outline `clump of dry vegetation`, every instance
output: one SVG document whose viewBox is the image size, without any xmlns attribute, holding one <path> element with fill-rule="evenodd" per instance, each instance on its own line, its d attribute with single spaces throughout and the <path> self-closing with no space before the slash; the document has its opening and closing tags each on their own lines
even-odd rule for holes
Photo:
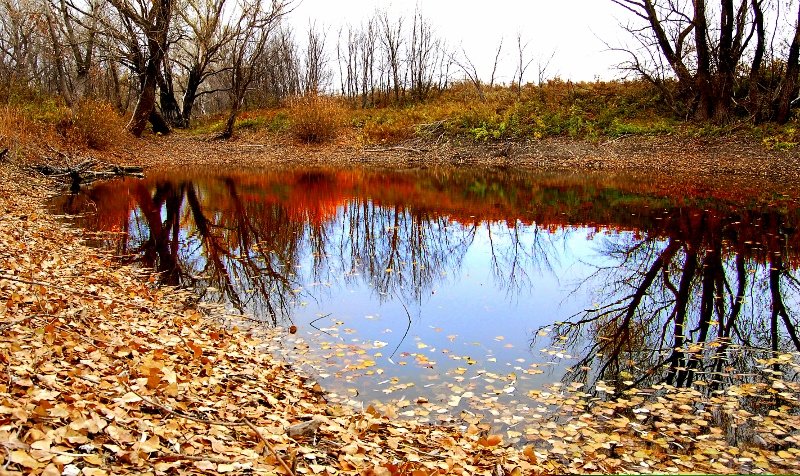
<svg viewBox="0 0 800 476">
<path fill-rule="evenodd" d="M 7 149 L 12 157 L 25 158 L 37 158 L 42 155 L 46 149 L 58 149 L 72 154 L 91 149 L 99 151 L 109 150 L 124 139 L 123 119 L 112 106 L 105 102 L 88 99 L 82 101 L 71 108 L 58 99 L 44 96 L 20 102 L 10 101 L 0 107 L 0 149 Z"/>
<path fill-rule="evenodd" d="M 57 132 L 69 143 L 81 147 L 86 147 L 97 150 L 106 150 L 121 139 L 124 125 L 122 119 L 109 103 L 88 99 L 64 111 L 64 115 L 55 125 Z"/>
<path fill-rule="evenodd" d="M 5 105 L 0 108 L 0 149 L 8 150 L 12 156 L 24 155 L 23 151 L 29 146 L 39 140 L 43 139 L 43 131 L 41 127 L 33 121 L 26 117 L 19 108 Z"/>
<path fill-rule="evenodd" d="M 336 136 L 339 130 L 343 113 L 343 107 L 335 98 L 315 94 L 298 97 L 290 101 L 289 108 L 292 134 L 299 142 L 319 144 L 332 141 Z"/>
</svg>

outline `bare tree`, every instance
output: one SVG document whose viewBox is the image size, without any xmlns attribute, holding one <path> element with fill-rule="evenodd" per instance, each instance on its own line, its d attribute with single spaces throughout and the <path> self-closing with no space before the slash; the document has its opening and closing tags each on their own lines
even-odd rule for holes
<svg viewBox="0 0 800 476">
<path fill-rule="evenodd" d="M 790 117 L 790 104 L 797 95 L 798 85 L 798 76 L 800 73 L 800 5 L 798 5 L 798 15 L 794 30 L 794 34 L 789 48 L 785 74 L 784 75 L 782 84 L 779 90 L 776 120 L 780 123 L 787 123 Z"/>
<path fill-rule="evenodd" d="M 753 102 L 762 96 L 759 82 L 766 59 L 765 52 L 768 33 L 765 29 L 765 12 L 769 4 L 763 0 L 720 0 L 718 6 L 709 6 L 706 0 L 681 1 L 677 0 L 610 0 L 635 15 L 639 22 L 625 26 L 641 46 L 635 50 L 628 49 L 634 59 L 626 66 L 641 73 L 645 78 L 659 85 L 659 73 L 652 74 L 651 66 L 666 66 L 677 79 L 679 95 L 690 104 L 689 108 L 697 119 L 713 119 L 720 122 L 726 121 L 732 116 L 736 95 L 749 98 L 751 112 L 759 109 Z M 781 121 L 788 120 L 789 103 L 797 92 L 798 59 L 800 55 L 800 20 L 795 26 L 784 73 L 773 107 L 777 112 L 776 118 Z M 746 91 L 737 93 L 737 87 L 741 87 L 740 71 L 748 71 L 745 76 L 751 79 L 743 84 Z M 782 29 L 778 18 L 771 34 L 774 39 Z"/>
<path fill-rule="evenodd" d="M 269 41 L 261 62 L 259 75 L 255 80 L 254 88 L 261 94 L 265 95 L 264 100 L 271 104 L 276 104 L 289 97 L 297 95 L 301 92 L 301 66 L 299 48 L 295 41 L 291 29 L 281 26 L 276 31 Z"/>
<path fill-rule="evenodd" d="M 328 70 L 328 57 L 325 49 L 326 43 L 326 34 L 318 30 L 315 24 L 310 24 L 308 28 L 303 80 L 303 89 L 306 94 L 317 94 L 324 88 L 330 77 L 330 73 Z"/>
<path fill-rule="evenodd" d="M 525 51 L 528 46 L 527 41 L 523 46 L 522 37 L 519 32 L 516 39 L 517 41 L 517 64 L 515 72 L 515 81 L 517 85 L 517 93 L 518 97 L 521 97 L 523 81 L 524 76 L 527 69 L 529 67 L 533 60 L 532 58 L 528 59 L 525 55 Z"/>
<path fill-rule="evenodd" d="M 418 9 L 414 15 L 409 43 L 408 59 L 410 82 L 409 87 L 414 98 L 419 101 L 426 99 L 433 86 L 433 78 L 435 74 L 435 68 L 441 53 L 441 41 L 434 36 L 432 25 L 423 16 Z"/>
<path fill-rule="evenodd" d="M 374 103 L 374 93 L 375 89 L 374 82 L 375 54 L 375 45 L 377 37 L 377 28 L 375 20 L 369 20 L 360 37 L 360 46 L 359 63 L 361 74 L 360 80 L 361 86 L 362 107 L 366 107 L 368 100 Z"/>
<path fill-rule="evenodd" d="M 185 33 L 185 39 L 177 43 L 173 61 L 182 68 L 185 79 L 185 85 L 183 91 L 181 116 L 187 127 L 191 121 L 195 103 L 200 96 L 216 92 L 216 89 L 201 90 L 202 85 L 211 77 L 223 72 L 222 53 L 232 38 L 232 26 L 224 22 L 225 8 L 234 2 L 227 0 L 187 0 L 178 13 Z"/>
<path fill-rule="evenodd" d="M 17 0 L 0 0 L 0 75 L 2 79 L 4 91 L 8 94 L 14 86 L 27 84 L 35 73 L 37 60 L 41 52 L 40 40 L 37 36 L 38 26 L 42 24 L 43 17 L 33 1 Z"/>
<path fill-rule="evenodd" d="M 389 17 L 388 12 L 384 11 L 379 17 L 381 40 L 385 57 L 385 63 L 388 75 L 387 90 L 390 86 L 394 93 L 394 100 L 399 102 L 401 92 L 404 88 L 401 82 L 402 60 L 401 56 L 402 38 L 403 18 L 399 17 L 395 23 Z"/>
<path fill-rule="evenodd" d="M 150 2 L 142 2 L 131 0 L 109 0 L 116 10 L 125 29 L 130 36 L 128 44 L 130 54 L 135 57 L 133 67 L 139 78 L 139 93 L 136 105 L 127 128 L 134 136 L 141 136 L 148 122 L 155 121 L 153 125 L 163 131 L 167 125 L 153 117 L 156 112 L 156 91 L 159 73 L 167 48 L 167 41 L 174 0 L 154 0 Z"/>
<path fill-rule="evenodd" d="M 490 82 L 489 84 L 490 88 L 494 87 L 496 77 L 497 69 L 499 62 L 502 50 L 504 40 L 502 37 L 496 51 L 492 72 L 490 78 Z"/>
<path fill-rule="evenodd" d="M 61 78 L 59 78 L 59 89 L 66 102 L 70 104 L 81 99 L 90 93 L 92 87 L 90 83 L 90 72 L 96 64 L 96 56 L 97 40 L 99 29 L 99 19 L 103 5 L 97 0 L 87 0 L 80 6 L 65 0 L 46 0 L 43 7 L 46 13 L 49 33 L 53 44 L 55 66 L 58 68 Z M 70 65 L 67 60 L 71 60 L 71 65 L 74 71 L 70 72 Z"/>
<path fill-rule="evenodd" d="M 236 118 L 242 106 L 247 90 L 256 77 L 258 66 L 266 51 L 268 42 L 279 21 L 288 11 L 288 4 L 281 0 L 273 0 L 266 7 L 261 0 L 241 0 L 237 7 L 236 17 L 233 21 L 231 26 L 232 38 L 227 47 L 227 72 L 229 84 L 230 112 L 224 129 L 219 136 L 225 139 L 232 137 Z"/>
<path fill-rule="evenodd" d="M 358 51 L 358 44 L 356 40 L 358 33 L 352 26 L 348 26 L 347 31 L 347 38 L 343 41 L 344 28 L 340 28 L 337 41 L 337 62 L 339 71 L 340 87 L 340 94 L 345 97 L 351 100 L 355 98 L 358 93 L 357 73 L 358 61 L 357 63 Z"/>
<path fill-rule="evenodd" d="M 462 46 L 462 58 L 458 58 L 454 55 L 451 55 L 452 62 L 462 70 L 468 80 L 473 84 L 480 99 L 485 101 L 485 95 L 482 83 L 476 67 L 467 54 Z"/>
</svg>

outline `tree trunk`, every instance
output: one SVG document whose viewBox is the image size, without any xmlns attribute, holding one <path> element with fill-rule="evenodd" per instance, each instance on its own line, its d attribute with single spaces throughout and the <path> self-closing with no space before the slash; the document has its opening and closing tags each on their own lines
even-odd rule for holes
<svg viewBox="0 0 800 476">
<path fill-rule="evenodd" d="M 171 127 L 182 128 L 186 127 L 184 122 L 182 113 L 179 105 L 175 97 L 172 76 L 168 66 L 168 59 L 166 54 L 163 59 L 162 70 L 158 77 L 161 114 L 163 118 Z"/>
<path fill-rule="evenodd" d="M 118 113 L 122 114 L 126 112 L 128 104 L 123 104 L 119 74 L 116 63 L 110 62 L 108 69 L 112 82 L 112 100 Z"/>
<path fill-rule="evenodd" d="M 183 105 L 182 114 L 184 126 L 189 127 L 193 110 L 194 103 L 197 97 L 197 93 L 201 82 L 201 76 L 196 66 L 193 66 L 189 72 L 186 86 L 183 98 Z"/>
<path fill-rule="evenodd" d="M 798 19 L 796 24 L 794 37 L 790 47 L 786 71 L 780 91 L 779 95 L 776 121 L 781 124 L 785 124 L 790 118 L 790 104 L 793 98 L 796 94 L 798 79 L 798 74 L 800 71 L 800 7 L 798 7 Z"/>
<path fill-rule="evenodd" d="M 706 12 L 705 0 L 694 0 L 695 45 L 697 57 L 697 70 L 695 78 L 695 87 L 698 98 L 698 107 L 695 113 L 696 118 L 702 120 L 707 120 L 712 118 L 714 114 L 714 102 L 715 104 L 713 81 L 711 74 L 711 53 L 706 35 L 708 27 Z"/>
<path fill-rule="evenodd" d="M 45 5 L 45 11 L 48 29 L 50 36 L 53 49 L 54 57 L 56 81 L 59 92 L 66 103 L 70 107 L 74 105 L 74 99 L 67 84 L 66 77 L 66 69 L 64 64 L 63 55 L 60 42 L 56 30 L 55 20 L 50 7 L 49 3 Z"/>
<path fill-rule="evenodd" d="M 165 135 L 171 133 L 171 128 L 169 123 L 159 112 L 155 107 L 153 109 L 148 119 L 152 126 L 154 133 L 159 133 Z"/>
<path fill-rule="evenodd" d="M 749 75 L 748 96 L 749 111 L 752 115 L 755 122 L 760 123 L 764 118 L 761 104 L 760 78 L 763 59 L 765 52 L 765 35 L 764 16 L 760 0 L 751 0 L 751 4 L 756 35 L 756 45 Z"/>
<path fill-rule="evenodd" d="M 238 114 L 239 104 L 237 100 L 232 107 L 224 129 L 219 135 L 218 137 L 222 139 L 229 139 L 233 136 L 234 126 Z"/>
<path fill-rule="evenodd" d="M 721 0 L 720 32 L 718 66 L 717 77 L 714 86 L 715 91 L 714 95 L 713 118 L 720 123 L 724 123 L 729 120 L 737 62 L 736 53 L 734 49 L 734 26 L 736 21 L 733 0 Z"/>
<path fill-rule="evenodd" d="M 141 137 L 152 113 L 155 109 L 156 85 L 156 76 L 157 72 L 150 65 L 152 61 L 148 61 L 147 71 L 143 80 L 141 90 L 132 116 L 126 127 L 134 136 Z"/>
<path fill-rule="evenodd" d="M 141 136 L 156 107 L 156 88 L 161 65 L 166 53 L 167 45 L 167 37 L 172 11 L 173 0 L 153 0 L 150 15 L 152 22 L 140 25 L 146 32 L 147 38 L 147 57 L 143 71 L 140 71 L 141 78 L 140 83 L 140 93 L 132 116 L 126 127 L 136 138 Z M 126 9 L 118 5 L 114 2 L 115 6 L 123 13 Z"/>
</svg>

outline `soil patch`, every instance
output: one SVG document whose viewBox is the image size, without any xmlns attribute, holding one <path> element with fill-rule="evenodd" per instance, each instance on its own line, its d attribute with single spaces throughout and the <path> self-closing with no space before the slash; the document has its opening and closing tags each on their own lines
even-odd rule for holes
<svg viewBox="0 0 800 476">
<path fill-rule="evenodd" d="M 123 162 L 141 164 L 151 168 L 196 167 L 223 167 L 236 170 L 279 166 L 310 165 L 392 167 L 462 167 L 466 166 L 531 169 L 580 173 L 588 170 L 657 175 L 679 182 L 725 183 L 726 187 L 744 184 L 797 192 L 800 181 L 800 151 L 796 148 L 787 151 L 771 150 L 750 139 L 730 137 L 708 139 L 665 136 L 643 137 L 639 136 L 603 141 L 595 143 L 558 138 L 521 142 L 478 144 L 472 143 L 417 141 L 391 146 L 362 146 L 350 139 L 323 146 L 298 145 L 290 142 L 252 136 L 242 136 L 232 141 L 224 142 L 179 134 L 166 137 L 152 136 L 117 155 Z"/>
</svg>

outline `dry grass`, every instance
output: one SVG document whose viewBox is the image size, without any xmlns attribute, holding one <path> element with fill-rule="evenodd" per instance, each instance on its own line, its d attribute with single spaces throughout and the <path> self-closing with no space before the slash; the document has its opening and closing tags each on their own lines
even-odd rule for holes
<svg viewBox="0 0 800 476">
<path fill-rule="evenodd" d="M 289 105 L 289 113 L 291 124 L 290 128 L 293 135 L 299 142 L 319 144 L 330 142 L 336 137 L 341 126 L 344 113 L 344 109 L 339 101 L 327 96 L 309 95 L 293 99 Z"/>
<path fill-rule="evenodd" d="M 125 137 L 123 120 L 110 104 L 92 100 L 86 100 L 72 108 L 52 99 L 48 99 L 18 104 L 7 104 L 0 106 L 0 149 L 8 148 L 11 156 L 22 160 L 35 158 L 44 154 L 46 147 L 59 149 L 69 154 L 75 154 L 90 149 L 101 151 L 108 150 L 123 142 Z"/>
<path fill-rule="evenodd" d="M 722 127 L 707 123 L 687 122 L 682 115 L 668 107 L 664 92 L 643 81 L 574 82 L 555 79 L 540 85 L 525 84 L 521 89 L 506 86 L 484 87 L 482 99 L 470 83 L 451 84 L 446 90 L 434 92 L 426 101 L 416 102 L 407 96 L 396 102 L 378 98 L 373 103 L 386 105 L 362 108 L 360 104 L 340 98 L 321 96 L 301 97 L 275 108 L 257 109 L 243 113 L 237 127 L 259 137 L 285 136 L 302 143 L 330 143 L 335 138 L 357 136 L 359 142 L 366 144 L 393 144 L 417 138 L 437 141 L 454 139 L 458 142 L 489 143 L 499 141 L 525 141 L 549 138 L 565 138 L 597 142 L 631 136 L 665 136 L 677 134 L 688 138 L 703 137 L 726 137 L 738 133 L 748 133 L 769 148 L 779 150 L 793 149 L 799 142 L 798 116 L 786 126 L 754 126 L 748 122 L 740 122 Z M 218 128 L 221 120 L 200 120 L 194 130 L 198 133 Z"/>
<path fill-rule="evenodd" d="M 56 124 L 56 130 L 70 143 L 78 147 L 86 147 L 97 150 L 105 150 L 121 140 L 124 125 L 121 118 L 110 104 L 93 100 L 83 100 Z"/>
<path fill-rule="evenodd" d="M 43 143 L 59 142 L 54 129 L 46 124 L 32 118 L 22 108 L 3 104 L 0 108 L 0 149 L 8 149 L 11 158 L 25 158 L 35 155 Z"/>
<path fill-rule="evenodd" d="M 480 98 L 472 85 L 463 83 L 453 85 L 425 102 L 360 110 L 354 114 L 353 124 L 360 128 L 363 140 L 368 143 L 398 142 L 417 136 L 427 136 L 445 134 L 479 141 L 510 140 L 563 136 L 590 139 L 670 132 L 674 123 L 655 90 L 649 85 L 639 82 L 599 82 L 577 83 L 554 80 L 540 86 L 525 85 L 520 92 L 514 87 L 497 86 L 484 88 L 484 98 Z"/>
</svg>

